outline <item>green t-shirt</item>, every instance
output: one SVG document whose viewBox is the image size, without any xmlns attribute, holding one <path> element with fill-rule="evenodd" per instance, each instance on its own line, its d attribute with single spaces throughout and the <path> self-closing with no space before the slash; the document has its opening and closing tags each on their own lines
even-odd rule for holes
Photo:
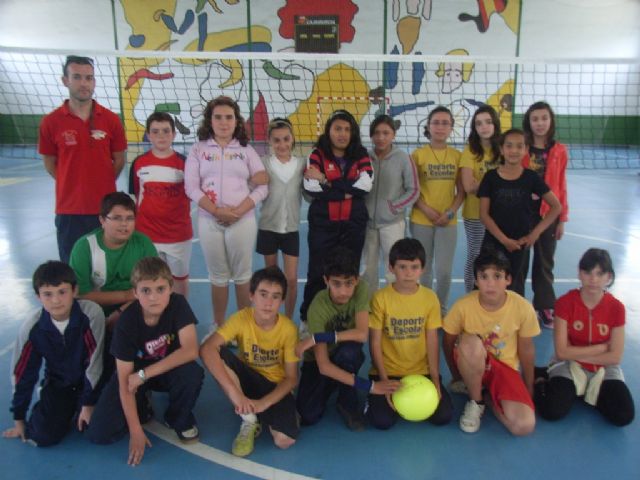
<svg viewBox="0 0 640 480">
<path fill-rule="evenodd" d="M 366 283 L 361 280 L 356 287 L 354 294 L 346 304 L 342 305 L 337 305 L 331 300 L 328 289 L 320 291 L 314 298 L 307 312 L 307 319 L 308 331 L 312 334 L 322 332 L 342 331 L 355 328 L 355 317 L 357 312 L 368 311 L 369 307 L 368 302 L 368 289 Z M 304 357 L 304 361 L 316 361 L 312 349 L 305 352 Z M 329 354 L 336 345 L 329 345 Z"/>
<path fill-rule="evenodd" d="M 157 256 L 157 250 L 149 238 L 140 232 L 134 231 L 127 243 L 119 249 L 109 249 L 104 244 L 104 232 L 102 228 L 98 228 L 80 238 L 73 247 L 70 258 L 70 265 L 76 273 L 80 295 L 93 291 L 119 291 L 131 289 L 130 277 L 134 265 L 142 258 L 150 256 Z M 105 308 L 105 314 L 110 310 L 114 310 L 117 306 Z"/>
</svg>

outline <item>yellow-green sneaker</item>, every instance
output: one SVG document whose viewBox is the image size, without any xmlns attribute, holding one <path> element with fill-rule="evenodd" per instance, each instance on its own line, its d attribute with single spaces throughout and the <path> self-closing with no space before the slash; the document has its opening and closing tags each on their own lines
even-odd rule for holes
<svg viewBox="0 0 640 480">
<path fill-rule="evenodd" d="M 259 423 L 252 423 L 243 421 L 241 425 L 240 430 L 233 442 L 232 449 L 233 455 L 241 457 L 248 456 L 254 450 L 254 441 L 261 431 L 261 427 Z"/>
</svg>

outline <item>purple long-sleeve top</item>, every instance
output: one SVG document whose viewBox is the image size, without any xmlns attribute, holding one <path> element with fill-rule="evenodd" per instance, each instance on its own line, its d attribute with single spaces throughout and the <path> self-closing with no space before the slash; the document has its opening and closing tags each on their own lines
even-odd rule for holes
<svg viewBox="0 0 640 480">
<path fill-rule="evenodd" d="M 254 186 L 250 184 L 249 179 L 256 173 L 265 170 L 260 158 L 254 149 L 249 145 L 243 147 L 235 138 L 223 148 L 215 140 L 210 139 L 195 143 L 189 153 L 185 166 L 185 189 L 187 196 L 197 204 L 205 194 L 218 206 L 225 207 L 234 207 L 238 205 L 248 196 L 252 199 L 255 205 L 266 198 L 268 191 L 267 185 Z M 199 207 L 199 216 L 212 216 L 209 212 Z M 251 209 L 244 216 L 253 215 L 255 210 Z"/>
</svg>

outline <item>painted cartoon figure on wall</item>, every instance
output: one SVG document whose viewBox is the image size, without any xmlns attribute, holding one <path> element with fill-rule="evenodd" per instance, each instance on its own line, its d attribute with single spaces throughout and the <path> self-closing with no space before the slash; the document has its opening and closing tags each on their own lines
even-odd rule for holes
<svg viewBox="0 0 640 480">
<path fill-rule="evenodd" d="M 472 15 L 468 13 L 462 13 L 457 17 L 461 22 L 474 21 L 480 34 L 486 32 L 490 26 L 490 17 L 495 13 L 502 17 L 506 25 L 517 35 L 519 31 L 519 26 L 520 6 L 521 0 L 477 0 L 479 11 L 477 15 Z"/>
<path fill-rule="evenodd" d="M 404 55 L 412 52 L 418 40 L 423 19 L 427 21 L 431 18 L 432 0 L 393 0 L 392 5 L 392 17 L 396 25 L 396 30 L 399 41 L 402 47 L 402 54 Z"/>
</svg>

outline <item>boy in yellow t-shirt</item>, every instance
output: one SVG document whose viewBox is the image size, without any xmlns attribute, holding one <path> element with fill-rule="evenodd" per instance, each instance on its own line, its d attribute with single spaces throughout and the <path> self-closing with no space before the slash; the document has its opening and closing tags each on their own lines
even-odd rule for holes
<svg viewBox="0 0 640 480">
<path fill-rule="evenodd" d="M 434 292 L 418 283 L 425 266 L 425 251 L 418 239 L 406 238 L 397 241 L 389 251 L 389 269 L 395 276 L 395 282 L 376 292 L 372 299 L 369 325 L 372 366 L 369 377 L 374 381 L 396 379 L 412 374 L 424 375 L 431 379 L 439 393 L 440 399 L 437 409 L 429 419 L 430 424 L 443 425 L 450 422 L 453 408 L 450 396 L 440 383 L 439 361 L 438 330 L 441 326 L 440 304 Z M 394 408 L 389 394 L 385 395 L 369 395 L 367 417 L 372 425 L 380 429 L 388 429 L 396 423 L 398 415 Z"/>
<path fill-rule="evenodd" d="M 297 382 L 298 359 L 294 351 L 297 341 L 297 328 L 291 320 L 278 312 L 287 292 L 287 281 L 281 270 L 276 265 L 255 272 L 250 281 L 250 296 L 253 306 L 245 308 L 232 315 L 218 330 L 203 343 L 200 350 L 201 358 L 234 406 L 236 412 L 242 419 L 240 431 L 233 443 L 232 454 L 243 457 L 249 455 L 253 450 L 255 437 L 260 433 L 261 424 L 269 427 L 276 447 L 286 449 L 295 443 L 299 430 L 294 399 L 292 392 Z M 235 355 L 224 345 L 235 339 L 238 343 L 239 355 Z"/>
<path fill-rule="evenodd" d="M 469 434 L 479 430 L 482 415 L 485 409 L 482 392 L 483 387 L 488 390 L 494 414 L 513 435 L 526 435 L 532 432 L 535 426 L 535 416 L 532 398 L 533 389 L 535 349 L 533 339 L 540 331 L 534 309 L 528 301 L 518 294 L 507 290 L 511 280 L 509 261 L 502 252 L 482 251 L 473 264 L 478 291 L 473 291 L 457 301 L 443 321 L 444 336 L 443 341 L 445 357 L 453 377 L 452 388 L 462 380 L 470 398 L 460 419 L 460 428 Z"/>
</svg>

